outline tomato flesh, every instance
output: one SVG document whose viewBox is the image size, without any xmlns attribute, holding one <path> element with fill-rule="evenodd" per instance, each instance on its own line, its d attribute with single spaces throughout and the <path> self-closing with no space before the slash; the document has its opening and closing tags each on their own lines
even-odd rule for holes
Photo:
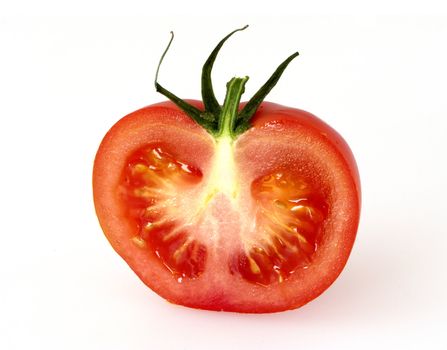
<svg viewBox="0 0 447 350">
<path fill-rule="evenodd" d="M 298 268 L 306 269 L 312 261 L 312 256 L 317 248 L 317 242 L 321 229 L 322 224 L 327 215 L 328 206 L 323 196 L 304 179 L 291 175 L 290 170 L 285 169 L 261 177 L 253 181 L 251 188 L 256 207 L 257 237 L 256 242 L 252 243 L 245 251 L 238 254 L 231 267 L 232 271 L 237 271 L 248 281 L 263 285 L 267 285 L 276 282 L 280 283 L 287 279 Z"/>
<path fill-rule="evenodd" d="M 242 250 L 227 262 L 231 273 L 238 273 L 247 281 L 263 285 L 284 281 L 298 268 L 307 268 L 317 247 L 317 240 L 323 222 L 327 215 L 327 204 L 322 194 L 303 178 L 295 176 L 287 169 L 282 169 L 254 180 L 251 185 L 251 193 L 253 200 L 253 221 L 255 225 L 255 235 L 244 237 L 244 232 L 235 232 L 233 239 L 241 241 Z M 122 188 L 124 204 L 130 217 L 134 222 L 136 235 L 130 238 L 140 248 L 149 250 L 157 256 L 168 270 L 181 282 L 185 278 L 198 278 L 206 268 L 207 249 L 206 245 L 194 238 L 183 223 L 178 201 L 180 196 L 188 196 L 188 189 L 199 184 L 204 179 L 201 170 L 177 159 L 158 145 L 146 145 L 132 154 L 124 170 Z"/>
<path fill-rule="evenodd" d="M 158 146 L 146 146 L 132 154 L 124 171 L 122 188 L 123 196 L 129 215 L 136 225 L 136 235 L 131 238 L 136 245 L 143 249 L 149 249 L 159 258 L 169 271 L 179 279 L 186 277 L 193 278 L 197 277 L 204 271 L 206 260 L 206 250 L 205 245 L 191 238 L 187 231 L 177 224 L 178 217 L 171 214 L 179 210 L 178 196 L 182 191 L 187 192 L 188 188 L 200 182 L 202 177 L 200 170 L 178 160 Z"/>
</svg>

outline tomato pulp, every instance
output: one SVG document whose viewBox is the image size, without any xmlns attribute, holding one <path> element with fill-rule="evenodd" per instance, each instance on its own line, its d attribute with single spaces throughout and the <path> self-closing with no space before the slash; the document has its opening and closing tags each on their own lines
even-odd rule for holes
<svg viewBox="0 0 447 350">
<path fill-rule="evenodd" d="M 93 178 L 94 197 L 97 214 L 104 233 L 114 248 L 145 283 L 158 294 L 174 303 L 201 309 L 259 313 L 281 311 L 296 308 L 315 298 L 331 285 L 342 270 L 349 256 L 356 234 L 360 210 L 360 183 L 355 160 L 347 144 L 337 132 L 319 119 L 304 111 L 261 101 L 259 96 L 245 104 L 239 102 L 247 78 L 233 78 L 228 85 L 227 95 L 223 106 L 213 103 L 214 95 L 204 94 L 204 102 L 180 100 L 157 83 L 157 90 L 173 100 L 143 108 L 126 116 L 113 126 L 102 141 L 95 160 Z M 205 65 L 202 82 L 206 86 L 214 59 L 223 43 L 233 32 L 221 41 Z M 279 69 L 279 77 L 291 59 Z M 278 78 L 278 69 L 273 76 Z"/>
</svg>

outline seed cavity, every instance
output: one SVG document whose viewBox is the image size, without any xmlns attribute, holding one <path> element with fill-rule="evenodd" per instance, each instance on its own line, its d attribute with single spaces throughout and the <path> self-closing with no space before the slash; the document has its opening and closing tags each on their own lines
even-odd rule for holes
<svg viewBox="0 0 447 350">
<path fill-rule="evenodd" d="M 124 200 L 130 216 L 133 218 L 138 234 L 130 239 L 134 245 L 157 257 L 160 261 L 173 275 L 180 284 L 187 278 L 197 278 L 204 270 L 207 253 L 205 246 L 196 240 L 191 238 L 184 223 L 178 221 L 178 213 L 181 209 L 181 199 L 182 191 L 186 191 L 201 181 L 202 175 L 200 171 L 184 162 L 179 161 L 160 146 L 148 146 L 136 151 L 130 158 L 127 166 L 124 170 Z"/>
<path fill-rule="evenodd" d="M 240 274 L 242 278 L 250 282 L 266 286 L 273 283 L 281 283 L 286 280 L 299 269 L 307 269 L 312 262 L 312 258 L 317 248 L 323 223 L 328 214 L 328 206 L 322 193 L 317 192 L 310 183 L 304 179 L 284 171 L 278 171 L 259 178 L 252 183 L 252 194 L 256 210 L 255 221 L 255 235 L 253 239 L 245 243 L 245 249 L 241 252 L 236 254 L 230 263 L 230 272 Z"/>
</svg>

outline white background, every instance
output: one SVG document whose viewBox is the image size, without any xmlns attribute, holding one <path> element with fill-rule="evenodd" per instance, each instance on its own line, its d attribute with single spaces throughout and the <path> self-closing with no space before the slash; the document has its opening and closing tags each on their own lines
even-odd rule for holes
<svg viewBox="0 0 447 350">
<path fill-rule="evenodd" d="M 156 8 L 139 3 L 138 11 L 130 5 L 122 10 L 114 3 L 63 8 L 59 2 L 1 4 L 1 13 L 18 14 L 84 14 L 89 8 L 93 14 L 139 13 L 153 17 L 3 17 L 0 23 L 0 217 L 0 349 L 194 349 L 447 349 L 447 251 L 446 207 L 447 157 L 447 16 L 430 16 L 443 12 L 431 1 L 418 8 L 414 2 L 362 8 L 355 2 L 342 2 L 348 7 L 316 5 L 292 17 L 289 4 L 278 2 L 277 12 L 262 6 L 255 12 L 247 4 L 238 9 L 232 2 L 204 3 L 216 16 L 190 17 L 203 12 L 196 7 L 172 3 Z M 318 299 L 295 311 L 266 315 L 247 315 L 198 311 L 168 304 L 143 285 L 107 243 L 96 220 L 91 195 L 91 174 L 94 155 L 104 133 L 121 117 L 138 108 L 165 99 L 153 90 L 153 77 L 157 63 L 173 29 L 177 36 L 161 70 L 160 82 L 182 97 L 199 98 L 200 67 L 215 44 L 228 32 L 247 23 L 252 27 L 234 36 L 221 51 L 213 76 L 218 96 L 223 97 L 225 82 L 235 75 L 250 75 L 245 98 L 249 98 L 283 59 L 296 50 L 301 52 L 267 99 L 313 112 L 338 130 L 351 145 L 359 165 L 363 189 L 363 208 L 358 237 L 348 265 L 336 283 Z M 261 17 L 268 12 L 276 17 Z"/>
</svg>

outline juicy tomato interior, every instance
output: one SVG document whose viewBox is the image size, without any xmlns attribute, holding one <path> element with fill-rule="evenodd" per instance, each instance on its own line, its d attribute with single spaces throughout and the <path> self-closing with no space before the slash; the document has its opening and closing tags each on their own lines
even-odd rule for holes
<svg viewBox="0 0 447 350">
<path fill-rule="evenodd" d="M 295 177 L 286 168 L 261 177 L 253 181 L 251 188 L 252 195 L 254 199 L 256 208 L 256 219 L 259 229 L 260 240 L 239 254 L 231 266 L 233 271 L 238 271 L 246 280 L 260 284 L 265 285 L 275 282 L 282 282 L 298 268 L 306 269 L 312 261 L 312 257 L 318 246 L 321 230 L 321 226 L 328 214 L 328 205 L 323 196 L 304 179 Z"/>
<path fill-rule="evenodd" d="M 123 178 L 123 193 L 129 215 L 136 227 L 136 234 L 131 240 L 141 248 L 150 250 L 159 258 L 169 271 L 179 278 L 187 277 L 192 278 L 198 277 L 204 271 L 206 259 L 206 249 L 204 245 L 190 237 L 187 231 L 178 226 L 178 218 L 170 214 L 178 205 L 178 193 L 184 191 L 200 182 L 202 178 L 202 174 L 200 170 L 178 160 L 163 150 L 161 146 L 153 145 L 144 147 L 131 155 L 125 168 Z"/>
<path fill-rule="evenodd" d="M 255 179 L 251 182 L 252 210 L 252 219 L 256 232 L 235 232 L 232 239 L 239 240 L 242 248 L 234 253 L 227 263 L 229 272 L 233 274 L 238 274 L 248 282 L 263 285 L 283 282 L 298 269 L 306 269 L 312 261 L 312 256 L 317 249 L 322 225 L 328 214 L 328 204 L 323 195 L 309 181 L 293 174 L 287 169 L 280 169 Z M 124 169 L 122 179 L 122 197 L 129 216 L 135 226 L 135 234 L 131 239 L 135 245 L 155 255 L 176 278 L 180 283 L 185 278 L 193 279 L 199 277 L 205 271 L 208 251 L 206 243 L 194 237 L 181 216 L 182 206 L 181 199 L 194 205 L 194 193 L 188 192 L 203 181 L 202 171 L 178 159 L 163 149 L 163 145 L 146 145 L 130 156 Z M 198 222 L 202 219 L 200 215 L 194 219 Z"/>
</svg>

